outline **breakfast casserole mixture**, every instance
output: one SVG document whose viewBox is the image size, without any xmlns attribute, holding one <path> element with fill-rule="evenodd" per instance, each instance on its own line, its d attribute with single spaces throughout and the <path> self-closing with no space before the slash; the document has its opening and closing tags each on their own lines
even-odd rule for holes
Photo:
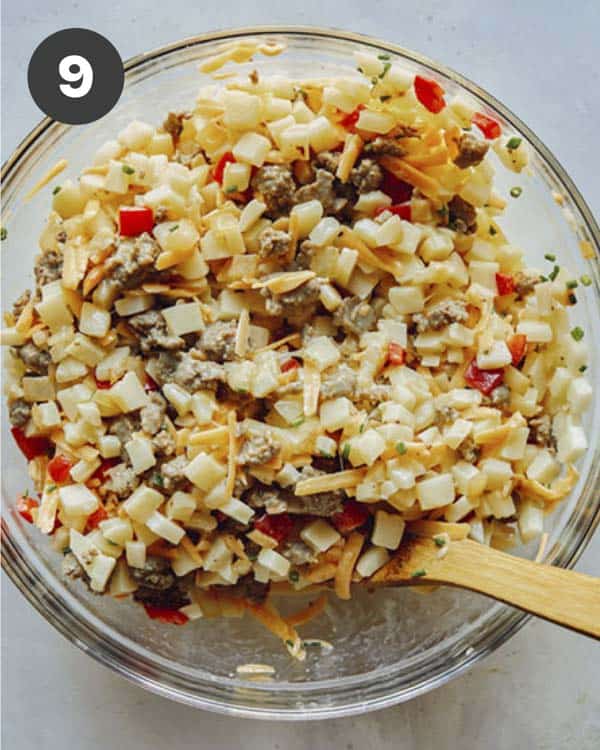
<svg viewBox="0 0 600 750">
<path fill-rule="evenodd" d="M 436 81 L 407 70 L 385 54 L 355 53 L 356 72 L 334 79 L 290 80 L 280 76 L 227 76 L 218 70 L 224 63 L 282 51 L 276 44 L 227 46 L 201 68 L 215 76 L 188 112 L 171 112 L 159 128 L 136 120 L 102 146 L 79 179 L 56 185 L 34 270 L 35 287 L 21 295 L 5 318 L 2 343 L 9 347 L 8 407 L 13 437 L 28 461 L 33 488 L 18 499 L 17 511 L 47 536 L 64 556 L 63 571 L 95 592 L 136 599 L 152 618 L 176 624 L 203 617 L 253 615 L 280 637 L 293 657 L 303 659 L 306 645 L 296 629 L 324 609 L 323 592 L 308 607 L 284 619 L 268 596 L 274 592 L 332 589 L 341 598 L 387 563 L 409 534 L 432 536 L 442 556 L 454 539 L 467 537 L 502 548 L 543 535 L 544 517 L 572 490 L 578 475 L 573 465 L 587 450 L 581 418 L 591 401 L 584 330 L 569 323 L 569 310 L 590 280 L 571 278 L 550 252 L 541 270 L 525 267 L 521 249 L 510 243 L 496 220 L 521 191 L 518 182 L 505 197 L 494 190 L 494 163 L 517 174 L 528 166 L 528 145 L 462 95 L 451 98 Z M 428 571 L 414 571 L 426 583 Z"/>
</svg>

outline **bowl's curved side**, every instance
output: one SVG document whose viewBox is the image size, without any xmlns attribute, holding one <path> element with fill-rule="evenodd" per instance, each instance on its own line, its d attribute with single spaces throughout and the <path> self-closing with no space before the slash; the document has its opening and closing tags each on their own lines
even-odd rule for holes
<svg viewBox="0 0 600 750">
<path fill-rule="evenodd" d="M 161 695 L 199 707 L 237 716 L 286 719 L 315 719 L 354 714 L 389 706 L 433 689 L 462 672 L 507 640 L 530 618 L 524 614 L 500 605 L 484 606 L 463 631 L 448 633 L 442 642 L 395 663 L 391 654 L 377 668 L 341 677 L 298 682 L 293 674 L 287 682 L 253 683 L 199 669 L 189 669 L 160 653 L 153 653 L 95 614 L 90 603 L 68 591 L 35 549 L 35 544 L 12 511 L 9 501 L 17 481 L 12 459 L 3 462 L 11 476 L 3 484 L 3 567 L 16 586 L 55 628 L 88 654 L 134 682 Z M 497 113 L 507 125 L 527 139 L 536 152 L 534 167 L 544 188 L 560 189 L 567 197 L 568 206 L 578 220 L 580 237 L 592 243 L 598 255 L 600 232 L 587 205 L 560 164 L 530 130 L 514 114 L 472 82 L 422 56 L 394 45 L 353 33 L 317 28 L 272 26 L 216 32 L 189 38 L 127 60 L 124 102 L 131 87 L 164 71 L 174 71 L 185 60 L 187 65 L 213 53 L 218 44 L 242 38 L 261 36 L 279 36 L 293 48 L 312 51 L 314 55 L 325 49 L 331 58 L 347 55 L 357 45 L 400 56 L 407 62 L 442 77 L 479 98 L 483 106 Z M 22 199 L 27 183 L 33 183 L 56 145 L 70 139 L 80 147 L 82 138 L 71 128 L 45 119 L 26 137 L 2 168 L 2 182 L 10 225 L 11 211 L 23 222 L 31 219 L 25 211 L 43 209 L 39 201 L 26 210 Z M 585 479 L 553 531 L 547 560 L 567 568 L 574 565 L 600 521 L 600 501 L 596 490 L 600 485 L 599 445 L 587 458 L 582 474 Z M 584 271 L 594 276 L 596 297 L 585 309 L 592 318 L 596 339 L 600 334 L 598 307 L 598 266 L 596 258 Z M 100 133 L 103 125 L 95 124 L 85 129 L 85 134 Z M 594 417 L 597 421 L 600 404 L 596 400 Z M 594 372 L 598 372 L 598 355 L 596 351 Z"/>
</svg>

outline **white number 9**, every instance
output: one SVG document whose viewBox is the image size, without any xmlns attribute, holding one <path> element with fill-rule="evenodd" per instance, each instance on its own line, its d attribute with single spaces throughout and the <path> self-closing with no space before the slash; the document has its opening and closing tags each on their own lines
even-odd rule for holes
<svg viewBox="0 0 600 750">
<path fill-rule="evenodd" d="M 69 83 L 60 84 L 59 88 L 64 95 L 70 98 L 80 98 L 85 96 L 90 90 L 93 84 L 94 75 L 92 67 L 87 59 L 79 55 L 68 55 L 61 59 L 58 69 L 60 77 Z M 70 85 L 79 82 L 78 86 Z M 75 71 L 70 69 L 75 67 Z"/>
</svg>

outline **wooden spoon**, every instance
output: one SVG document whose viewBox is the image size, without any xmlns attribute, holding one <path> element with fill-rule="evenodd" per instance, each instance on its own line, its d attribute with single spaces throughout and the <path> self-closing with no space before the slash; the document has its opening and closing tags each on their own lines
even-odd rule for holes
<svg viewBox="0 0 600 750">
<path fill-rule="evenodd" d="M 397 555 L 378 571 L 365 583 L 385 586 L 431 584 L 445 584 L 476 591 L 543 618 L 600 640 L 600 579 L 572 571 L 534 562 L 507 554 L 468 539 L 448 541 L 446 548 L 438 546 L 432 538 L 409 536 L 402 543 Z"/>
</svg>

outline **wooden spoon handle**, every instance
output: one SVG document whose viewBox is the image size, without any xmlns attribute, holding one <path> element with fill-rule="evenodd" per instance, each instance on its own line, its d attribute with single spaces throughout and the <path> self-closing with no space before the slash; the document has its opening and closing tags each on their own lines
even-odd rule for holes
<svg viewBox="0 0 600 750">
<path fill-rule="evenodd" d="M 572 571 L 537 563 L 510 555 L 467 539 L 459 542 L 451 542 L 446 556 L 434 563 L 431 574 L 420 580 L 424 582 L 439 582 L 474 590 L 526 611 L 584 634 L 600 639 L 600 579 Z"/>
</svg>

